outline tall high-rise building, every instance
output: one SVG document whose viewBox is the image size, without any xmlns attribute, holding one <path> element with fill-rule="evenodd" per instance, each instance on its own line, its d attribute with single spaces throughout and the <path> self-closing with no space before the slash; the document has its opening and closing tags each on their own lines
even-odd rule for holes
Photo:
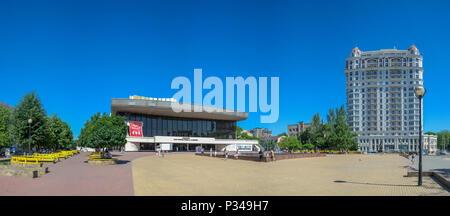
<svg viewBox="0 0 450 216">
<path fill-rule="evenodd" d="M 413 45 L 408 50 L 384 49 L 373 51 L 361 51 L 357 47 L 352 50 L 350 57 L 346 59 L 346 66 L 345 70 L 346 78 L 348 123 L 351 131 L 357 132 L 359 146 L 362 151 L 373 152 L 373 151 L 400 152 L 417 151 L 418 147 L 419 129 L 419 99 L 415 97 L 414 89 L 418 86 L 423 84 L 423 58 L 417 48 Z M 424 145 L 425 151 L 432 152 L 436 151 L 436 137 L 426 135 Z"/>
</svg>

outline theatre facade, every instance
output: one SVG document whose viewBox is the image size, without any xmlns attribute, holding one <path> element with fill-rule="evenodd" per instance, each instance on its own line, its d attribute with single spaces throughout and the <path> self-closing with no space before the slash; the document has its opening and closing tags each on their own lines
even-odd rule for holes
<svg viewBox="0 0 450 216">
<path fill-rule="evenodd" d="M 111 99 L 111 112 L 116 115 L 126 117 L 126 122 L 129 127 L 125 151 L 153 151 L 159 148 L 170 151 L 198 151 L 202 148 L 207 152 L 214 150 L 220 151 L 228 145 L 232 145 L 241 151 L 257 151 L 261 148 L 256 140 L 236 140 L 236 122 L 247 119 L 249 113 L 228 110 L 218 111 L 217 108 L 207 107 L 213 110 L 212 112 L 174 112 L 172 109 L 172 103 L 177 103 L 175 100 L 167 98 L 152 98 L 137 96 L 130 96 L 129 99 Z M 187 104 L 194 110 L 204 107 L 201 105 Z"/>
</svg>

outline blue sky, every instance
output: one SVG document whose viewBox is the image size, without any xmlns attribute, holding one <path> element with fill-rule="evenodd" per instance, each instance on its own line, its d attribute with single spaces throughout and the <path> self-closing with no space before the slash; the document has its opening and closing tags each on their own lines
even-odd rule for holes
<svg viewBox="0 0 450 216">
<path fill-rule="evenodd" d="M 424 57 L 424 84 L 428 91 L 424 101 L 424 126 L 426 131 L 437 131 L 450 128 L 450 93 L 448 86 L 450 79 L 450 1 L 264 1 L 48 1 L 2 1 L 0 7 L 0 100 L 15 106 L 24 94 L 34 90 L 39 94 L 48 114 L 55 113 L 70 124 L 77 136 L 86 120 L 95 112 L 110 112 L 110 98 L 125 98 L 134 94 L 152 97 L 170 97 L 177 91 L 169 89 L 172 79 L 178 76 L 193 77 L 193 68 L 203 68 L 203 76 L 217 76 L 225 80 L 226 76 L 280 77 L 280 114 L 278 122 L 271 124 L 259 124 L 259 113 L 250 113 L 248 120 L 237 123 L 244 128 L 265 127 L 272 129 L 275 135 L 286 131 L 287 125 L 302 121 L 309 121 L 315 112 L 325 115 L 329 108 L 346 104 L 344 62 L 355 45 L 364 51 L 390 48 L 407 49 L 412 44 L 416 45 Z"/>
</svg>

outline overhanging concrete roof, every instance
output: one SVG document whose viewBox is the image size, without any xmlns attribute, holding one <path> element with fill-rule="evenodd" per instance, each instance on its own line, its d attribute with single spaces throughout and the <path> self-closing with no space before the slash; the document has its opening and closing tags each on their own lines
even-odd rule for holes
<svg viewBox="0 0 450 216">
<path fill-rule="evenodd" d="M 134 99 L 117 99 L 113 98 L 111 101 L 111 113 L 124 112 L 136 113 L 160 116 L 176 117 L 185 118 L 205 119 L 222 120 L 226 120 L 239 121 L 247 119 L 249 113 L 245 112 L 233 111 L 224 109 L 223 111 L 204 112 L 173 112 L 171 104 L 175 102 L 165 101 L 148 100 Z M 192 109 L 190 110 L 194 110 L 194 107 L 201 107 L 203 105 L 185 104 L 183 105 L 191 105 Z M 209 106 L 203 106 L 216 110 L 217 108 Z"/>
</svg>

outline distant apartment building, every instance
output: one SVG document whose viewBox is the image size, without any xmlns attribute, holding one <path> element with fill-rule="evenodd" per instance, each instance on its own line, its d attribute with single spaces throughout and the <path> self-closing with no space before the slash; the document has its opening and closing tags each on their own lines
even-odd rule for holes
<svg viewBox="0 0 450 216">
<path fill-rule="evenodd" d="M 384 49 L 376 51 L 362 51 L 357 48 L 352 49 L 350 58 L 346 58 L 346 65 L 345 69 L 346 79 L 348 123 L 351 131 L 358 133 L 359 148 L 363 151 L 370 152 L 378 151 L 389 152 L 399 152 L 418 151 L 419 135 L 419 115 L 419 101 L 416 97 L 414 91 L 416 87 L 423 84 L 423 58 L 413 44 L 408 50 Z M 437 148 L 435 136 L 425 135 L 424 140 L 424 150 L 430 152 L 435 152 Z"/>
<path fill-rule="evenodd" d="M 252 137 L 254 135 L 248 131 L 244 129 L 243 129 L 241 133 L 243 133 L 247 134 L 247 135 Z"/>
<path fill-rule="evenodd" d="M 266 137 L 270 137 L 272 133 L 272 131 L 265 128 L 253 128 L 255 129 L 251 129 L 250 132 L 254 137 L 261 138 Z"/>
<path fill-rule="evenodd" d="M 309 123 L 305 123 L 302 121 L 301 121 L 296 124 L 292 125 L 288 125 L 288 136 L 291 137 L 297 137 L 303 132 L 307 129 L 306 128 L 310 127 L 311 124 Z"/>
</svg>

